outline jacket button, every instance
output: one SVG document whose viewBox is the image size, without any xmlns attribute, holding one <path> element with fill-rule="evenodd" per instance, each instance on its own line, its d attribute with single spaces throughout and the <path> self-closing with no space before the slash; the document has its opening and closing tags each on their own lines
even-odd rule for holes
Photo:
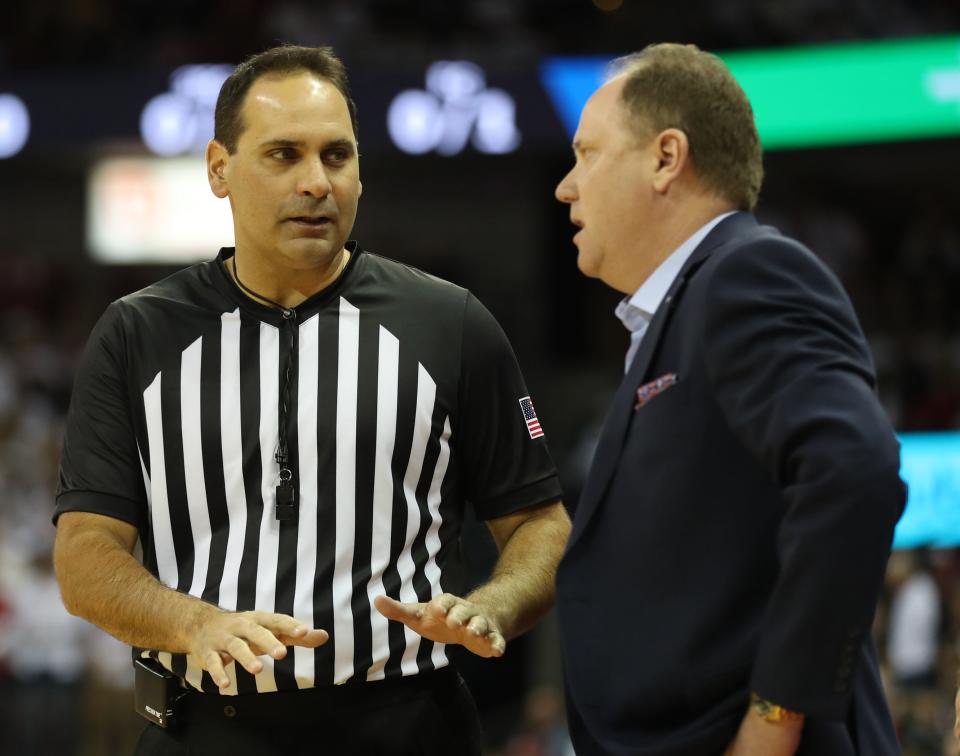
<svg viewBox="0 0 960 756">
<path fill-rule="evenodd" d="M 231 705 L 228 705 L 224 707 L 223 711 L 226 717 L 232 718 L 236 716 L 236 711 L 235 707 Z"/>
</svg>

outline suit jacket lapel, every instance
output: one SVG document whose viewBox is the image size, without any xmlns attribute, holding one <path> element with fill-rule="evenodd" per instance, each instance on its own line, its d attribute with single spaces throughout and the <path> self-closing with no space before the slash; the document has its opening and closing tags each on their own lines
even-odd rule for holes
<svg viewBox="0 0 960 756">
<path fill-rule="evenodd" d="M 660 343 L 666 326 L 682 294 L 687 282 L 714 249 L 756 225 L 753 215 L 738 213 L 721 222 L 713 229 L 684 264 L 650 323 L 630 368 L 615 394 L 607 414 L 594 456 L 590 471 L 576 511 L 570 540 L 571 544 L 582 531 L 602 500 L 620 461 L 624 440 L 634 415 L 637 388 L 648 379 L 649 369 Z"/>
</svg>

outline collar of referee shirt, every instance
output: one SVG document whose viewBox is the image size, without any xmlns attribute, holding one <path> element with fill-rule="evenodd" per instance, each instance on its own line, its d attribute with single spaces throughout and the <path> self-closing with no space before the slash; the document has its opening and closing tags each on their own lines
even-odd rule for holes
<svg viewBox="0 0 960 756">
<path fill-rule="evenodd" d="M 227 266 L 227 262 L 234 254 L 236 250 L 232 247 L 221 248 L 216 259 L 215 271 L 211 276 L 214 287 L 240 306 L 241 310 L 255 317 L 265 323 L 279 327 L 283 325 L 285 311 L 290 311 L 296 314 L 296 320 L 300 322 L 319 310 L 341 292 L 356 265 L 363 254 L 363 250 L 356 241 L 348 241 L 345 246 L 350 256 L 348 261 L 334 282 L 292 308 L 283 308 L 275 304 L 268 304 L 252 297 L 239 286 Z M 253 292 L 259 298 L 259 293 Z"/>
</svg>

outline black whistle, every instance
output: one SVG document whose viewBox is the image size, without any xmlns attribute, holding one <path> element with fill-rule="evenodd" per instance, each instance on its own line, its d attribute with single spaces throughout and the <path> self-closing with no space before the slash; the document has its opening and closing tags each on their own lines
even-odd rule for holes
<svg viewBox="0 0 960 756">
<path fill-rule="evenodd" d="M 286 481 L 276 487 L 276 519 L 279 521 L 287 521 L 295 519 L 297 514 L 296 495 L 292 482 Z"/>
</svg>

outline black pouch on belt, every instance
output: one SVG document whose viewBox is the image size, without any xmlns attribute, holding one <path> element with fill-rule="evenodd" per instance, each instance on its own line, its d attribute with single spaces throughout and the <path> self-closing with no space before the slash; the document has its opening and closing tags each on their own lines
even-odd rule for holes
<svg viewBox="0 0 960 756">
<path fill-rule="evenodd" d="M 135 686 L 134 705 L 137 713 L 154 724 L 166 729 L 174 726 L 178 718 L 178 702 L 188 691 L 182 687 L 180 679 L 161 666 L 158 662 L 152 659 L 136 658 L 134 662 L 135 674 Z"/>
</svg>

